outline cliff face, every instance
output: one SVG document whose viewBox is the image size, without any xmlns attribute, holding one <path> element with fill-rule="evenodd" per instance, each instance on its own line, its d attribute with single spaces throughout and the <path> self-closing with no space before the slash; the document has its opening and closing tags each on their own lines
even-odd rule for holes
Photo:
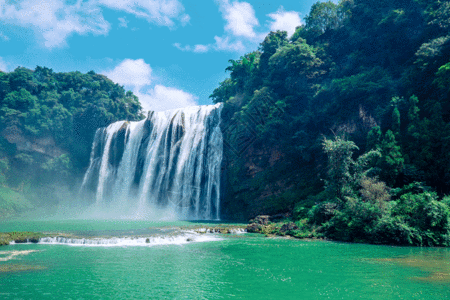
<svg viewBox="0 0 450 300">
<path fill-rule="evenodd" d="M 273 215 L 292 211 L 295 202 L 301 192 L 298 187 L 298 183 L 301 179 L 300 163 L 289 159 L 279 146 L 265 146 L 257 141 L 244 147 L 233 147 L 237 145 L 232 133 L 225 130 L 224 157 L 222 177 L 223 181 L 221 213 L 221 218 L 245 221 L 258 215 L 263 214 Z"/>
<path fill-rule="evenodd" d="M 57 146 L 54 140 L 51 136 L 37 137 L 32 137 L 24 135 L 22 131 L 16 126 L 8 127 L 1 132 L 2 137 L 6 139 L 10 144 L 14 144 L 16 146 L 16 150 L 22 152 L 26 152 L 38 155 L 48 159 L 51 158 L 55 158 L 67 153 L 63 150 Z"/>
</svg>

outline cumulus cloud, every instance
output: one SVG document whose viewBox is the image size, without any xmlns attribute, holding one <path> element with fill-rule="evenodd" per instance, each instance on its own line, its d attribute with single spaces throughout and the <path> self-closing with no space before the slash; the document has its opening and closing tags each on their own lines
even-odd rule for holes
<svg viewBox="0 0 450 300">
<path fill-rule="evenodd" d="M 259 25 L 258 19 L 255 16 L 255 12 L 253 8 L 249 3 L 236 1 L 231 2 L 228 0 L 215 0 L 219 4 L 219 8 L 226 23 L 224 29 L 226 33 L 222 36 L 215 36 L 214 38 L 215 42 L 208 44 L 200 44 L 193 46 L 188 45 L 183 46 L 179 43 L 174 44 L 175 47 L 182 51 L 189 51 L 197 53 L 205 53 L 211 50 L 219 51 L 238 52 L 243 52 L 247 49 L 244 44 L 253 44 L 261 40 L 265 37 L 255 32 L 254 28 Z"/>
<path fill-rule="evenodd" d="M 161 85 L 157 85 L 150 89 L 145 92 L 137 91 L 134 92 L 139 99 L 144 110 L 161 111 L 172 109 L 180 108 L 189 106 L 198 105 L 196 101 L 197 97 L 191 94 L 179 89 L 168 87 Z"/>
<path fill-rule="evenodd" d="M 224 18 L 227 22 L 225 30 L 233 34 L 234 36 L 250 38 L 255 38 L 256 36 L 254 29 L 255 26 L 259 26 L 258 20 L 255 16 L 255 12 L 253 8 L 249 3 L 245 2 L 241 2 L 235 1 L 231 3 L 227 0 L 221 0 L 219 3 L 221 12 L 222 12 Z"/>
<path fill-rule="evenodd" d="M 269 25 L 271 31 L 281 30 L 287 32 L 290 37 L 295 31 L 296 27 L 302 25 L 302 21 L 300 17 L 298 12 L 294 11 L 285 11 L 281 5 L 277 12 L 269 14 L 268 15 L 272 20 Z"/>
<path fill-rule="evenodd" d="M 153 79 L 151 66 L 142 59 L 133 60 L 131 59 L 125 59 L 112 70 L 103 72 L 102 73 L 116 83 L 123 85 L 128 89 L 132 90 L 134 94 L 138 97 L 144 110 L 161 111 L 171 109 L 180 108 L 188 106 L 197 105 L 195 96 L 182 90 L 171 87 L 167 87 L 159 84 L 151 87 Z"/>
<path fill-rule="evenodd" d="M 125 59 L 111 71 L 102 73 L 113 81 L 122 85 L 135 87 L 140 88 L 151 83 L 152 78 L 151 74 L 152 70 L 149 64 L 146 64 L 144 60 L 142 59 L 133 60 L 129 59 Z"/>
<path fill-rule="evenodd" d="M 32 27 L 44 40 L 44 45 L 49 48 L 58 47 L 65 45 L 67 37 L 74 33 L 82 35 L 90 33 L 97 35 L 107 34 L 111 25 L 104 19 L 100 9 L 93 1 L 77 1 L 74 5 L 69 5 L 59 0 L 48 0 L 44 1 L 36 0 L 26 0 L 13 4 L 6 4 L 4 3 L 0 5 L 0 18 L 4 22 L 26 27 Z"/>
<path fill-rule="evenodd" d="M 155 23 L 162 26 L 174 26 L 174 20 L 179 19 L 182 25 L 185 25 L 190 19 L 188 15 L 184 13 L 184 8 L 178 0 L 124 0 L 120 1 L 114 0 L 76 0 L 69 4 L 65 1 L 61 0 L 27 0 L 10 2 L 0 1 L 0 18 L 3 22 L 33 29 L 43 41 L 45 47 L 50 48 L 65 46 L 68 37 L 73 34 L 86 35 L 86 34 L 105 35 L 109 32 L 111 26 L 104 18 L 102 9 L 105 7 L 126 12 L 145 19 L 152 23 Z M 126 20 L 123 18 L 120 25 L 126 27 Z"/>
</svg>

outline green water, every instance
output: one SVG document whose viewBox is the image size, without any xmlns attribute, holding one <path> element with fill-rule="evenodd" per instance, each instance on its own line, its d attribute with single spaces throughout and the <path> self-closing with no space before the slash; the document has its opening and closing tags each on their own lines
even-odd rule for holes
<svg viewBox="0 0 450 300">
<path fill-rule="evenodd" d="M 187 243 L 180 245 L 167 245 L 112 247 L 94 247 L 61 245 L 19 244 L 0 247 L 0 297 L 7 299 L 174 299 L 450 299 L 450 251 L 446 249 L 375 246 L 317 241 L 307 241 L 279 238 L 266 238 L 260 235 L 245 234 L 241 235 L 217 235 L 220 240 Z M 146 228 L 193 224 L 187 222 L 161 223 L 122 221 L 106 222 L 69 221 L 59 222 L 0 223 L 0 231 L 18 230 L 18 226 L 24 230 L 94 232 L 116 232 L 118 236 L 126 232 L 144 232 Z M 12 251 L 39 250 L 26 254 L 18 255 L 7 261 L 1 260 Z"/>
</svg>

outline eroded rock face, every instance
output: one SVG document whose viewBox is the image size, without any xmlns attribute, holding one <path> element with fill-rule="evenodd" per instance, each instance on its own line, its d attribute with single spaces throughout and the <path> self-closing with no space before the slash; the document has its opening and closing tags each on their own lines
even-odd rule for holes
<svg viewBox="0 0 450 300">
<path fill-rule="evenodd" d="M 39 138 L 26 136 L 19 128 L 15 126 L 11 126 L 4 129 L 0 134 L 10 143 L 16 145 L 18 151 L 34 152 L 45 156 L 49 158 L 55 158 L 60 156 L 67 153 L 56 146 L 56 144 L 53 138 L 49 136 L 41 137 Z"/>
<path fill-rule="evenodd" d="M 291 209 L 293 205 L 293 196 L 296 192 L 295 187 L 296 177 L 299 174 L 293 174 L 292 170 L 299 169 L 299 166 L 286 163 L 285 156 L 279 148 L 259 147 L 256 145 L 251 145 L 242 152 L 237 153 L 224 142 L 224 163 L 222 175 L 225 182 L 222 186 L 226 187 L 222 194 L 222 218 L 227 219 L 246 219 L 253 218 L 258 215 L 264 215 L 268 214 L 273 215 L 285 213 Z M 289 200 L 284 196 L 289 195 Z"/>
</svg>

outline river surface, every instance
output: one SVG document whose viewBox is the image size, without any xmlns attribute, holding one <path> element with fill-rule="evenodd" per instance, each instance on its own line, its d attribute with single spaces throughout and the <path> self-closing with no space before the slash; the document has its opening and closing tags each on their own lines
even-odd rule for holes
<svg viewBox="0 0 450 300">
<path fill-rule="evenodd" d="M 104 221 L 50 221 L 20 222 L 0 222 L 0 231 L 40 231 L 57 232 L 66 239 L 48 241 L 42 244 L 17 244 L 0 247 L 0 299 L 216 299 L 450 299 L 450 249 L 379 246 L 265 237 L 253 234 L 200 234 L 189 230 L 202 224 L 187 222 Z M 68 232 L 73 240 L 67 237 Z"/>
</svg>

